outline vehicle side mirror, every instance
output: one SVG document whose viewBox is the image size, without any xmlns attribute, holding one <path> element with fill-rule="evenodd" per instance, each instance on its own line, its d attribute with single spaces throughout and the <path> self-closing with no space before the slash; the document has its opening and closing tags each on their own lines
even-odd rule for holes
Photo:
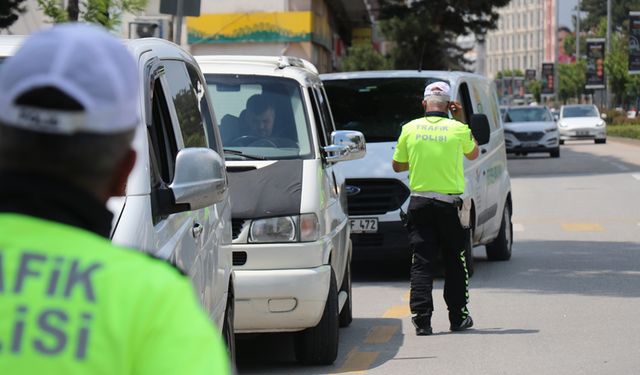
<svg viewBox="0 0 640 375">
<path fill-rule="evenodd" d="M 470 121 L 471 126 L 471 131 L 475 139 L 479 145 L 484 145 L 488 143 L 490 139 L 490 127 L 488 119 L 486 115 L 482 114 L 472 114 Z"/>
<path fill-rule="evenodd" d="M 605 113 L 601 113 L 600 117 L 603 119 L 607 119 L 607 114 Z"/>
<path fill-rule="evenodd" d="M 361 132 L 341 130 L 339 131 L 332 131 L 331 138 L 332 144 L 324 148 L 324 150 L 327 154 L 326 158 L 328 162 L 336 162 L 360 159 L 364 157 L 366 153 L 366 144 L 364 136 Z"/>
<path fill-rule="evenodd" d="M 226 174 L 223 161 L 219 154 L 208 148 L 187 148 L 179 151 L 176 158 L 175 171 L 173 181 L 168 187 L 162 188 L 155 192 L 158 202 L 157 214 L 164 216 L 169 214 L 203 208 L 222 201 L 227 191 Z"/>
</svg>

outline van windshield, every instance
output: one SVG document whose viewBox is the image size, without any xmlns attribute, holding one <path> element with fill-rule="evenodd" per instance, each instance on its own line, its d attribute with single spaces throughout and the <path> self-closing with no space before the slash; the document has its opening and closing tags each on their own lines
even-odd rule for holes
<svg viewBox="0 0 640 375">
<path fill-rule="evenodd" d="M 220 131 L 225 152 L 225 158 L 229 160 L 262 159 L 267 160 L 301 158 L 312 158 L 312 152 L 307 119 L 300 86 L 296 81 L 288 78 L 227 74 L 205 74 L 206 79 Z"/>
<path fill-rule="evenodd" d="M 374 79 L 349 79 L 327 80 L 323 82 L 329 99 L 335 124 L 338 130 L 356 130 L 363 133 L 367 142 L 397 142 L 403 124 L 424 115 L 424 110 L 421 103 L 424 89 L 427 84 L 437 81 L 439 79 L 427 78 L 376 78 Z"/>
</svg>

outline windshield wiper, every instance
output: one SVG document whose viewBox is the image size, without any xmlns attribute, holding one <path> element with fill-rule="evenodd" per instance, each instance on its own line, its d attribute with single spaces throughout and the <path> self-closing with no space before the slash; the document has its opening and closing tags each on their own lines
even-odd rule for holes
<svg viewBox="0 0 640 375">
<path fill-rule="evenodd" d="M 243 157 L 247 159 L 256 160 L 268 160 L 265 157 L 257 155 L 247 154 L 241 151 L 237 150 L 224 148 L 223 150 L 225 154 L 229 154 Z"/>
</svg>

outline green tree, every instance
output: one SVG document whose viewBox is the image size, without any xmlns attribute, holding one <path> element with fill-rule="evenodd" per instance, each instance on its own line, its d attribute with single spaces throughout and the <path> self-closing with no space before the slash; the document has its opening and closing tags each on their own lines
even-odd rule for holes
<svg viewBox="0 0 640 375">
<path fill-rule="evenodd" d="M 533 95 L 536 102 L 541 103 L 541 98 L 542 82 L 538 80 L 531 80 L 527 85 L 527 91 Z"/>
<path fill-rule="evenodd" d="M 398 0 L 380 0 L 380 28 L 384 36 L 396 44 L 390 54 L 392 66 L 397 69 L 409 69 L 464 70 L 466 65 L 470 63 L 463 55 L 469 50 L 459 46 L 456 42 L 457 36 L 474 34 L 478 39 L 482 39 L 489 30 L 495 29 L 498 18 L 496 7 L 506 6 L 511 0 L 416 0 L 412 1 Z"/>
<path fill-rule="evenodd" d="M 506 69 L 501 71 L 496 74 L 496 78 L 501 79 L 499 78 L 508 77 L 524 77 L 524 73 L 522 70 L 518 69 L 510 70 L 511 69 Z"/>
<path fill-rule="evenodd" d="M 351 46 L 347 51 L 347 56 L 341 61 L 341 67 L 343 71 L 379 70 L 389 69 L 390 65 L 388 59 L 386 58 L 376 50 L 369 44 Z"/>
<path fill-rule="evenodd" d="M 588 15 L 583 19 L 581 19 L 581 30 L 594 30 L 598 28 L 603 17 L 606 19 L 607 4 L 607 0 L 581 0 L 580 10 Z M 629 11 L 640 10 L 640 0 L 626 0 L 622 1 L 612 1 L 612 29 L 618 31 L 622 30 L 624 21 L 627 20 Z"/>
<path fill-rule="evenodd" d="M 560 99 L 565 103 L 571 98 L 579 98 L 583 91 L 586 81 L 586 61 L 580 60 L 575 63 L 565 64 L 559 64 L 558 77 L 559 81 L 558 92 Z"/>
<path fill-rule="evenodd" d="M 4 29 L 8 29 L 18 19 L 20 15 L 26 11 L 26 7 L 22 3 L 26 0 L 3 0 L 0 4 L 0 30 Z"/>
<path fill-rule="evenodd" d="M 121 17 L 123 13 L 132 13 L 144 10 L 148 0 L 88 0 L 80 2 L 77 0 L 70 0 L 66 8 L 61 5 L 59 0 L 37 0 L 42 11 L 55 23 L 81 20 L 87 22 L 99 24 L 109 29 L 113 29 L 119 25 Z"/>
</svg>

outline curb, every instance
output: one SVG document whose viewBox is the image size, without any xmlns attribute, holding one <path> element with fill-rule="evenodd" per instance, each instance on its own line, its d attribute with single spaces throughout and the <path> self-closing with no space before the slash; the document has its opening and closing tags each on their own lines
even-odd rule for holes
<svg viewBox="0 0 640 375">
<path fill-rule="evenodd" d="M 615 142 L 627 144 L 631 145 L 640 146 L 640 140 L 631 138 L 620 137 L 614 136 L 607 136 L 607 140 L 613 141 Z"/>
</svg>

